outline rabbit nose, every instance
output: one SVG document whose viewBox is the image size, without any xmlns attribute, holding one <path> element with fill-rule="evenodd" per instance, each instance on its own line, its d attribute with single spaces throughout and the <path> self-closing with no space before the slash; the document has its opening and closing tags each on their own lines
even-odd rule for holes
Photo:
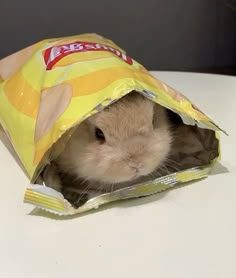
<svg viewBox="0 0 236 278">
<path fill-rule="evenodd" d="M 137 174 L 143 166 L 143 163 L 139 162 L 141 163 L 133 163 L 129 166 L 133 169 L 134 169 Z"/>
<path fill-rule="evenodd" d="M 144 165 L 144 164 L 140 162 L 140 163 L 137 164 L 138 169 L 142 168 Z"/>
<path fill-rule="evenodd" d="M 136 172 L 134 173 L 138 173 L 139 172 L 139 168 L 135 167 L 130 167 Z"/>
</svg>

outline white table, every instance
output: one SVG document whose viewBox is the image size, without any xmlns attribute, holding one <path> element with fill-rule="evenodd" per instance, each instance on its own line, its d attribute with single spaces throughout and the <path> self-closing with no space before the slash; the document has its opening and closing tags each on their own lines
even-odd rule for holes
<svg viewBox="0 0 236 278">
<path fill-rule="evenodd" d="M 236 158 L 235 151 L 236 132 L 235 128 L 236 114 L 236 77 L 231 77 L 215 75 L 169 72 L 153 73 L 160 79 L 181 91 L 196 103 L 201 109 L 209 114 L 220 125 L 228 131 L 230 137 L 222 136 L 222 166 L 218 166 L 209 178 L 170 192 L 141 199 L 112 204 L 93 213 L 65 220 L 50 218 L 45 213 L 31 214 L 32 206 L 22 203 L 24 191 L 28 181 L 15 160 L 1 141 L 0 146 L 1 192 L 0 197 L 0 277 L 5 278 L 17 277 L 21 278 L 86 277 L 107 278 L 127 277 L 194 278 L 236 278 Z M 5 141 L 2 131 L 0 137 Z"/>
</svg>

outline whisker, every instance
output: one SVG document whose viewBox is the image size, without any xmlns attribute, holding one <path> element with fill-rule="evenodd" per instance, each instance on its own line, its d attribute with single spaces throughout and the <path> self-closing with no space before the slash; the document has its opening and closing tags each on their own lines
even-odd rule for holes
<svg viewBox="0 0 236 278">
<path fill-rule="evenodd" d="M 170 165 L 166 164 L 166 168 L 167 166 L 169 170 L 180 171 L 180 168 L 170 164 L 168 164 Z"/>
<path fill-rule="evenodd" d="M 176 161 L 169 158 L 166 158 L 165 162 L 170 162 L 177 165 L 181 166 L 181 164 Z"/>
</svg>

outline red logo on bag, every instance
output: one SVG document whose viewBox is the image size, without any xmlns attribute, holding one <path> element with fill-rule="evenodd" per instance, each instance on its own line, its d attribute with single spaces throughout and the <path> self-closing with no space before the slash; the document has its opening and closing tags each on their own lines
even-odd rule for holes
<svg viewBox="0 0 236 278">
<path fill-rule="evenodd" d="M 75 42 L 73 43 L 67 44 L 59 46 L 54 46 L 47 49 L 46 50 L 44 54 L 44 59 L 46 66 L 46 70 L 51 70 L 54 65 L 60 60 L 67 55 L 79 52 L 96 51 L 107 51 L 113 53 L 127 63 L 131 65 L 133 64 L 132 58 L 127 55 L 119 50 L 116 49 L 106 45 L 98 44 L 100 43 L 84 42 Z"/>
</svg>

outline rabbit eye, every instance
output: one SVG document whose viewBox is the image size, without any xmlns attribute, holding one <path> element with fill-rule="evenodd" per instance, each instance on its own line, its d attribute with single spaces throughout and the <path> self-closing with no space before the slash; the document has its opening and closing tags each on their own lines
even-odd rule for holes
<svg viewBox="0 0 236 278">
<path fill-rule="evenodd" d="M 97 128 L 95 128 L 95 135 L 97 139 L 98 140 L 102 142 L 106 141 L 105 140 L 105 137 L 103 131 L 101 129 Z"/>
</svg>

